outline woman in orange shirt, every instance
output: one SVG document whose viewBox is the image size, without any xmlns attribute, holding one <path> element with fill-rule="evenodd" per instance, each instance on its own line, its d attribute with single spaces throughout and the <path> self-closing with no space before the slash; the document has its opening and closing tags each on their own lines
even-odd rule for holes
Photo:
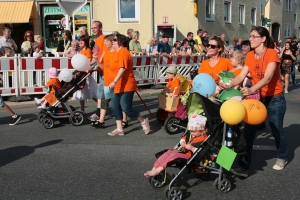
<svg viewBox="0 0 300 200">
<path fill-rule="evenodd" d="M 73 97 L 75 100 L 79 100 L 82 112 L 85 112 L 85 100 L 90 99 L 92 99 L 97 102 L 97 83 L 93 77 L 91 76 L 90 76 L 86 78 L 86 83 L 83 89 L 79 90 L 74 93 Z M 80 35 L 79 42 L 80 49 L 80 54 L 82 54 L 86 56 L 89 60 L 91 66 L 93 64 L 92 57 L 92 51 L 89 47 L 89 37 L 85 35 L 81 36 Z"/>
<path fill-rule="evenodd" d="M 112 99 L 112 106 L 116 121 L 117 127 L 118 128 L 107 134 L 111 136 L 120 135 L 124 135 L 122 124 L 122 117 L 123 119 L 122 111 L 126 113 L 126 115 L 130 117 L 130 119 L 138 119 L 141 123 L 145 134 L 148 134 L 150 130 L 148 119 L 144 119 L 137 110 L 135 110 L 132 106 L 134 92 L 135 92 L 137 88 L 136 81 L 134 76 L 133 67 L 133 61 L 132 57 L 130 53 L 125 47 L 126 36 L 118 34 L 113 38 L 113 48 L 116 52 L 116 56 L 112 59 L 111 59 L 109 71 L 105 71 L 105 81 L 110 81 L 109 88 L 114 91 L 115 95 Z"/>
<path fill-rule="evenodd" d="M 267 108 L 269 122 L 275 141 L 277 149 L 277 160 L 273 168 L 275 170 L 282 170 L 287 163 L 288 153 L 288 147 L 286 135 L 284 134 L 283 127 L 283 122 L 286 109 L 286 102 L 283 93 L 283 86 L 280 79 L 280 61 L 277 53 L 274 49 L 274 43 L 271 43 L 269 31 L 263 27 L 256 27 L 251 30 L 249 39 L 252 47 L 255 50 L 248 53 L 246 58 L 245 65 L 241 73 L 234 79 L 233 79 L 229 85 L 221 84 L 222 87 L 226 88 L 230 88 L 237 85 L 242 82 L 249 72 L 251 76 L 253 85 L 250 87 L 242 87 L 241 92 L 246 96 L 260 89 L 261 91 L 261 100 Z M 248 169 L 251 162 L 251 154 L 256 131 L 255 126 L 247 125 L 245 128 L 245 135 L 247 139 L 248 145 L 247 147 L 248 153 L 240 163 L 241 167 Z"/>
<path fill-rule="evenodd" d="M 211 38 L 210 37 L 209 43 L 207 46 L 207 54 L 211 57 L 208 59 L 203 61 L 198 71 L 198 73 L 206 73 L 212 76 L 217 84 L 218 83 L 220 79 L 218 75 L 223 70 L 231 71 L 234 68 L 231 64 L 229 59 L 221 57 L 221 56 L 224 51 L 224 41 L 220 38 L 215 36 Z M 218 85 L 217 85 L 215 93 L 219 93 L 220 89 Z"/>
</svg>

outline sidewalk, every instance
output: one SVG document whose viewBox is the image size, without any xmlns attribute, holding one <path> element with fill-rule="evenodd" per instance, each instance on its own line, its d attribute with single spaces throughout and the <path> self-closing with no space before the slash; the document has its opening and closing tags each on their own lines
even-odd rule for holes
<svg viewBox="0 0 300 200">
<path fill-rule="evenodd" d="M 7 102 L 5 102 L 9 107 L 13 109 L 22 108 L 28 108 L 35 107 L 37 106 L 35 101 L 34 100 L 32 101 L 14 102 L 5 101 Z M 161 90 L 162 89 L 143 89 L 138 91 L 139 94 L 142 98 L 145 97 L 155 96 L 159 94 Z M 77 100 L 68 100 L 69 104 L 73 104 L 74 103 L 78 104 Z M 139 98 L 135 92 L 134 98 Z"/>
</svg>

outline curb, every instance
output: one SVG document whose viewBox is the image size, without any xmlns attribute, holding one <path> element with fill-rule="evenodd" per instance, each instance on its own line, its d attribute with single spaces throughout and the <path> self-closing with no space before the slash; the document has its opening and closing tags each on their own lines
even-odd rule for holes
<svg viewBox="0 0 300 200">
<path fill-rule="evenodd" d="M 30 108 L 37 107 L 36 103 L 33 99 L 33 101 L 14 102 L 5 101 L 7 102 L 5 102 L 12 110 L 16 109 L 25 108 Z M 142 90 L 138 91 L 138 92 L 141 97 L 146 97 L 155 96 L 159 94 L 161 90 L 157 89 L 144 89 L 146 90 Z M 67 101 L 70 105 L 74 104 L 78 104 L 78 101 L 76 100 L 71 100 L 71 99 Z M 135 98 L 139 98 L 135 92 L 134 97 Z M 87 100 L 90 101 L 94 101 L 92 100 Z"/>
</svg>

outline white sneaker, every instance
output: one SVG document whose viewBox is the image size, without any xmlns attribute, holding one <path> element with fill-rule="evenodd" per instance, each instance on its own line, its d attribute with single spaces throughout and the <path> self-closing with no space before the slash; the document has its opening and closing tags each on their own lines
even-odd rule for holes
<svg viewBox="0 0 300 200">
<path fill-rule="evenodd" d="M 274 170 L 280 170 L 284 169 L 284 168 L 287 163 L 287 161 L 280 161 L 278 159 L 273 167 Z"/>
<path fill-rule="evenodd" d="M 150 127 L 149 122 L 147 117 L 145 120 L 144 118 L 144 121 L 141 125 L 143 129 L 145 134 L 148 134 L 150 131 Z"/>
<path fill-rule="evenodd" d="M 41 103 L 40 99 L 36 98 L 33 99 L 35 100 L 37 105 L 40 105 Z"/>
<path fill-rule="evenodd" d="M 289 94 L 288 90 L 285 90 L 286 95 L 288 92 Z"/>
<path fill-rule="evenodd" d="M 46 104 L 40 104 L 42 105 L 37 108 L 39 109 L 45 109 L 46 108 Z"/>
</svg>

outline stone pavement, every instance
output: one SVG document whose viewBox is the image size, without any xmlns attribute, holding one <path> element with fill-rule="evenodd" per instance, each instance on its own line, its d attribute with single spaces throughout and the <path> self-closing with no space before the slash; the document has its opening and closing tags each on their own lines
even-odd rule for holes
<svg viewBox="0 0 300 200">
<path fill-rule="evenodd" d="M 36 103 L 33 99 L 32 101 L 13 102 L 7 101 L 5 102 L 9 107 L 13 109 L 18 108 L 25 108 L 36 107 Z M 148 97 L 156 95 L 158 95 L 161 90 L 162 89 L 139 89 L 138 92 L 141 97 Z M 75 100 L 69 100 L 69 101 L 70 104 L 75 103 L 79 103 Z M 135 92 L 134 98 L 138 98 L 137 94 Z M 91 101 L 93 100 L 88 100 Z"/>
</svg>

